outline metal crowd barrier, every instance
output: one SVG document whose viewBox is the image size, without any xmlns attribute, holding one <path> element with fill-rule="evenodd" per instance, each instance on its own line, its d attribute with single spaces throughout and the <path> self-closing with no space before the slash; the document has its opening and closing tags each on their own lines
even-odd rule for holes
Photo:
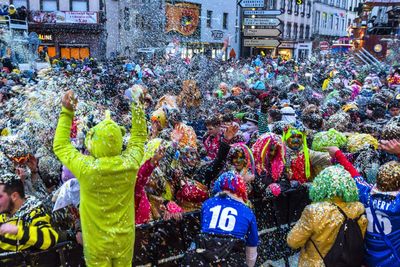
<svg viewBox="0 0 400 267">
<path fill-rule="evenodd" d="M 161 220 L 142 225 L 137 226 L 136 231 L 133 266 L 178 266 L 185 252 L 200 231 L 200 211 L 186 213 L 181 221 L 165 221 Z M 268 260 L 273 260 L 284 259 L 288 265 L 288 258 L 296 252 L 290 249 L 286 243 L 286 237 L 291 227 L 300 217 L 305 206 L 309 204 L 308 192 L 306 188 L 301 187 L 283 193 L 278 197 L 269 197 L 271 198 L 253 200 L 253 204 L 259 230 L 260 244 L 258 248 L 258 261 L 260 264 Z M 46 251 L 38 252 L 0 253 L 0 266 L 9 267 L 31 266 L 34 267 L 53 267 L 60 266 L 77 267 L 84 266 L 82 247 L 70 242 L 59 244 L 55 247 Z"/>
</svg>

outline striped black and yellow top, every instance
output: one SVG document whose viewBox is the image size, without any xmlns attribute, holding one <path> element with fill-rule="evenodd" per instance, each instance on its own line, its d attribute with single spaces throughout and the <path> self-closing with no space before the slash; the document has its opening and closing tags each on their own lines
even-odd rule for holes
<svg viewBox="0 0 400 267">
<path fill-rule="evenodd" d="M 0 224 L 7 223 L 19 226 L 17 235 L 8 234 L 0 235 L 0 252 L 8 251 L 19 251 L 29 249 L 34 249 L 45 250 L 55 245 L 58 240 L 58 234 L 52 227 L 50 223 L 50 217 L 44 210 L 39 201 L 32 197 L 28 197 L 25 201 L 23 205 L 14 215 L 9 217 L 5 214 L 0 214 Z"/>
</svg>

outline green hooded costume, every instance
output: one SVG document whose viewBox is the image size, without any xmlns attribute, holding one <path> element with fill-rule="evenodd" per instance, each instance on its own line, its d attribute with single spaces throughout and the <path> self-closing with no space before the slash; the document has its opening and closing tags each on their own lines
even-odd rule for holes
<svg viewBox="0 0 400 267">
<path fill-rule="evenodd" d="M 62 107 L 53 145 L 54 152 L 63 164 L 73 173 L 80 183 L 80 212 L 84 245 L 84 253 L 87 266 L 124 266 L 132 266 L 135 231 L 134 206 L 134 190 L 137 172 L 140 166 L 144 151 L 144 144 L 147 138 L 147 132 L 144 111 L 139 107 L 132 104 L 132 124 L 131 135 L 126 150 L 122 152 L 123 137 L 124 131 L 113 121 L 109 117 L 91 129 L 87 135 L 85 143 L 91 155 L 84 155 L 74 148 L 70 141 L 70 129 L 74 115 L 74 112 Z"/>
</svg>

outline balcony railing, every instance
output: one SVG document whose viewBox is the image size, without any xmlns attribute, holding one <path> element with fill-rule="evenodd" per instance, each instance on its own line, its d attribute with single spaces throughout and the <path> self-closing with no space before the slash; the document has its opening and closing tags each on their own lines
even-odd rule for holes
<svg viewBox="0 0 400 267">
<path fill-rule="evenodd" d="M 28 21 L 26 20 L 22 20 L 12 19 L 7 15 L 5 16 L 0 16 L 0 27 L 5 26 L 9 28 L 9 29 L 22 30 L 28 30 Z"/>
</svg>

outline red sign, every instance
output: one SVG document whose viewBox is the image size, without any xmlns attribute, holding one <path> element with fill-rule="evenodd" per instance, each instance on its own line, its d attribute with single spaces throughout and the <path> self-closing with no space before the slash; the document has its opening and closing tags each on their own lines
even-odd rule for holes
<svg viewBox="0 0 400 267">
<path fill-rule="evenodd" d="M 320 46 L 320 50 L 328 50 L 329 48 L 329 43 L 326 41 L 321 41 L 319 45 Z"/>
</svg>

